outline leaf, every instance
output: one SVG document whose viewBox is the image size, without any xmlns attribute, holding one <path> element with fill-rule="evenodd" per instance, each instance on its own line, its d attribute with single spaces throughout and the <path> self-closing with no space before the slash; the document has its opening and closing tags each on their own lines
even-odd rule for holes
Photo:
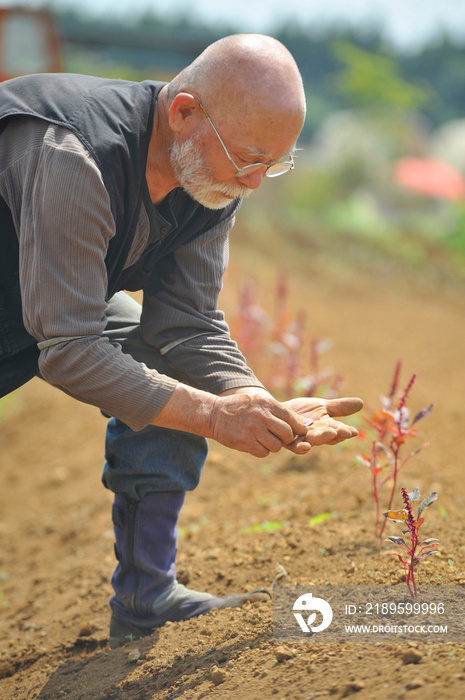
<svg viewBox="0 0 465 700">
<path fill-rule="evenodd" d="M 376 448 L 376 452 L 379 453 L 383 453 L 386 457 L 390 458 L 390 454 L 386 446 L 381 442 L 377 441 L 375 442 Z"/>
<path fill-rule="evenodd" d="M 308 524 L 312 527 L 320 523 L 333 518 L 337 516 L 335 512 L 325 512 L 317 515 L 313 517 L 309 520 Z"/>
<path fill-rule="evenodd" d="M 419 411 L 415 416 L 411 424 L 412 426 L 416 423 L 423 419 L 430 414 L 434 406 L 434 404 L 432 404 L 427 407 Z"/>
<path fill-rule="evenodd" d="M 266 532 L 273 532 L 284 528 L 289 525 L 289 521 L 264 521 L 264 522 L 241 529 L 243 533 Z"/>
<path fill-rule="evenodd" d="M 415 487 L 413 491 L 412 492 L 408 494 L 409 502 L 411 503 L 420 499 L 421 495 L 420 491 L 418 487 Z"/>
<path fill-rule="evenodd" d="M 425 448 L 428 447 L 429 447 L 430 443 L 429 442 L 425 442 L 425 443 L 418 447 L 414 450 L 411 452 L 410 452 L 408 456 L 411 457 L 415 455 Z"/>
<path fill-rule="evenodd" d="M 403 538 L 394 536 L 389 536 L 386 541 L 391 541 L 397 544 L 401 545 L 405 545 L 405 542 Z"/>
<path fill-rule="evenodd" d="M 391 554 L 397 557 L 401 562 L 405 567 L 407 564 L 407 562 L 402 555 L 397 552 L 393 551 L 389 551 L 389 554 Z"/>
<path fill-rule="evenodd" d="M 402 361 L 398 360 L 396 363 L 389 391 L 389 400 L 394 396 L 397 390 L 398 385 L 402 366 Z"/>
<path fill-rule="evenodd" d="M 396 425 L 400 425 L 401 428 L 406 428 L 408 424 L 409 418 L 409 411 L 406 406 L 402 406 L 400 409 L 396 409 L 394 413 L 394 418 Z"/>
<path fill-rule="evenodd" d="M 383 513 L 384 517 L 394 522 L 405 523 L 408 518 L 408 513 L 406 510 L 402 510 L 396 511 L 390 510 Z"/>
<path fill-rule="evenodd" d="M 418 546 L 416 551 L 415 552 L 416 555 L 419 556 L 425 551 L 433 551 L 434 547 L 438 546 L 439 542 L 429 543 L 431 544 L 426 544 L 423 542 Z"/>
<path fill-rule="evenodd" d="M 419 554 L 417 558 L 418 559 L 421 557 L 425 556 L 429 556 L 433 554 L 439 553 L 438 550 L 428 550 Z"/>
<path fill-rule="evenodd" d="M 428 507 L 435 501 L 436 501 L 438 497 L 438 493 L 436 492 L 432 492 L 424 499 L 421 502 L 418 509 L 418 517 L 419 517 L 422 511 Z"/>
<path fill-rule="evenodd" d="M 395 422 L 395 412 L 390 411 L 381 409 L 380 411 L 374 414 L 375 419 L 378 418 L 378 420 L 381 419 L 393 422 Z"/>
</svg>

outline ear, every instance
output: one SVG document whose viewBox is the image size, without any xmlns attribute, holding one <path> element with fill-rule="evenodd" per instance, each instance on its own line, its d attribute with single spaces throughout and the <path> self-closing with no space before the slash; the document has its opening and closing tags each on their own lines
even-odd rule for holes
<svg viewBox="0 0 465 700">
<path fill-rule="evenodd" d="M 197 101 L 194 96 L 189 93 L 181 92 L 176 95 L 169 108 L 168 118 L 171 130 L 176 132 L 189 131 L 193 130 L 201 116 L 201 111 Z"/>
</svg>

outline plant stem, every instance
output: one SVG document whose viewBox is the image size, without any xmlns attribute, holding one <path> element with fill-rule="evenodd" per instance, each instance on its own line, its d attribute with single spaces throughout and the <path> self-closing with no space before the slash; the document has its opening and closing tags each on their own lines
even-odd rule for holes
<svg viewBox="0 0 465 700">
<path fill-rule="evenodd" d="M 378 490 L 377 475 L 378 474 L 377 465 L 376 440 L 373 440 L 372 444 L 371 467 L 373 482 L 373 495 L 375 502 L 376 508 L 375 531 L 375 537 L 377 536 L 378 532 L 380 511 L 379 496 Z"/>
<path fill-rule="evenodd" d="M 390 448 L 394 457 L 392 474 L 393 482 L 389 499 L 388 510 L 391 509 L 397 485 L 397 478 L 399 467 L 400 450 L 404 439 L 403 416 L 403 410 L 409 393 L 417 376 L 415 372 L 411 377 L 401 396 L 396 408 L 397 418 L 396 423 L 397 431 L 397 435 L 394 435 L 391 441 Z M 398 378 L 398 374 L 400 371 L 400 363 L 397 363 L 393 381 L 391 388 L 391 392 L 397 386 Z M 381 528 L 380 536 L 382 536 L 387 521 L 385 520 Z"/>
<path fill-rule="evenodd" d="M 393 502 L 397 484 L 398 467 L 399 457 L 399 453 L 400 447 L 395 444 L 393 446 L 391 443 L 391 450 L 394 456 L 393 469 L 391 474 L 393 481 L 387 510 L 391 510 Z M 380 538 L 383 534 L 386 524 L 387 520 L 384 520 L 380 532 Z"/>
<path fill-rule="evenodd" d="M 408 494 L 406 489 L 402 486 L 401 490 L 402 496 L 408 515 L 407 526 L 410 532 L 411 540 L 411 547 L 407 550 L 410 556 L 410 560 L 407 565 L 408 569 L 406 573 L 406 583 L 412 597 L 417 597 L 417 589 L 414 575 L 414 571 L 416 555 L 416 551 L 419 540 L 418 527 L 416 526 L 411 504 L 409 500 Z"/>
<path fill-rule="evenodd" d="M 377 485 L 377 473 L 372 469 L 373 477 L 373 494 L 376 506 L 375 534 L 375 538 L 378 534 L 379 520 L 380 511 L 379 500 Z"/>
</svg>

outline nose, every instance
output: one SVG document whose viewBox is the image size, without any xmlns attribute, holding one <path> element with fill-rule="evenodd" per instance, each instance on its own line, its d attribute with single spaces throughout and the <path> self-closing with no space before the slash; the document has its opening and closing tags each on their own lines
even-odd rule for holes
<svg viewBox="0 0 465 700">
<path fill-rule="evenodd" d="M 265 176 L 265 168 L 259 170 L 249 174 L 245 174 L 237 178 L 240 183 L 244 185 L 250 189 L 257 189 L 261 184 Z"/>
</svg>

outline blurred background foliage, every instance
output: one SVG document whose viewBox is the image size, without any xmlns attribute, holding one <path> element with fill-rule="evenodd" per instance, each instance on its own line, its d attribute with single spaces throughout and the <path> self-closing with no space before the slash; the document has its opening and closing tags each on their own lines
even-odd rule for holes
<svg viewBox="0 0 465 700">
<path fill-rule="evenodd" d="M 291 50 L 299 66 L 309 95 L 310 111 L 304 136 L 310 136 L 323 118 L 335 110 L 373 106 L 407 110 L 420 110 L 434 127 L 462 115 L 464 106 L 463 73 L 463 54 L 465 39 L 462 45 L 444 35 L 415 51 L 407 53 L 387 42 L 379 31 L 356 33 L 353 29 L 336 27 L 316 32 L 298 23 L 279 27 L 273 34 Z M 211 42 L 237 30 L 231 26 L 203 26 L 182 15 L 176 20 L 164 19 L 153 12 L 127 19 L 113 20 L 106 15 L 89 17 L 75 10 L 66 10 L 61 3 L 55 9 L 65 53 L 66 71 L 77 72 L 90 67 L 94 73 L 139 79 L 157 77 L 168 79 L 193 59 Z"/>
<path fill-rule="evenodd" d="M 296 22 L 278 27 L 273 34 L 291 50 L 303 75 L 309 111 L 299 143 L 295 171 L 277 181 L 269 181 L 244 204 L 234 236 L 267 257 L 279 256 L 284 232 L 287 249 L 296 249 L 296 264 L 306 259 L 305 251 L 315 257 L 360 268 L 380 269 L 394 263 L 431 281 L 462 283 L 465 278 L 465 96 L 463 74 L 465 38 L 463 44 L 443 34 L 414 51 L 401 50 L 388 43 L 379 30 L 356 32 L 353 28 L 336 26 L 313 30 Z M 108 14 L 87 16 L 78 10 L 65 9 L 62 4 L 54 6 L 61 40 L 65 71 L 136 80 L 150 79 L 169 80 L 214 40 L 239 30 L 231 26 L 205 26 L 181 14 L 175 19 L 164 19 L 154 11 L 129 18 L 112 19 Z M 452 170 L 446 178 L 444 174 L 444 165 Z"/>
<path fill-rule="evenodd" d="M 308 114 L 297 152 L 296 171 L 274 183 L 269 181 L 245 203 L 239 220 L 240 236 L 257 248 L 263 236 L 262 254 L 276 255 L 284 230 L 288 246 L 296 245 L 300 252 L 308 248 L 315 255 L 326 255 L 360 267 L 386 266 L 390 260 L 426 275 L 429 280 L 460 282 L 465 279 L 465 196 L 448 185 L 434 169 L 436 161 L 450 165 L 459 181 L 465 170 L 465 96 L 463 76 L 464 46 L 444 35 L 414 52 L 402 52 L 386 42 L 378 31 L 357 34 L 353 29 L 335 28 L 316 33 L 297 24 L 283 26 L 273 34 L 293 52 L 303 77 L 308 103 Z M 207 27 L 191 22 L 186 15 L 170 21 L 151 13 L 123 21 L 56 9 L 64 53 L 65 70 L 136 80 L 150 78 L 168 80 L 211 42 L 237 30 L 228 26 Z M 407 168 L 407 184 L 396 175 L 399 162 Z"/>
</svg>

